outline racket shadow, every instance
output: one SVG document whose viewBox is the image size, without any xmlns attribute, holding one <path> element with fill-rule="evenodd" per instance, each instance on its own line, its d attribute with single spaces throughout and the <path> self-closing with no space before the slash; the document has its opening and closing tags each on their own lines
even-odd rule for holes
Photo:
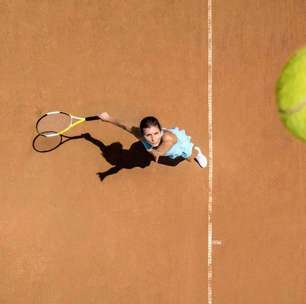
<svg viewBox="0 0 306 304">
<path fill-rule="evenodd" d="M 93 144 L 100 149 L 102 155 L 107 162 L 113 166 L 113 167 L 108 170 L 104 172 L 98 172 L 97 174 L 102 182 L 106 177 L 117 173 L 123 169 L 131 169 L 137 167 L 144 168 L 150 165 L 150 163 L 155 160 L 152 155 L 148 152 L 146 150 L 141 141 L 134 142 L 128 150 L 123 148 L 122 144 L 119 142 L 115 142 L 109 145 L 106 145 L 101 141 L 93 137 L 88 133 L 82 135 L 84 139 Z M 180 157 L 174 159 L 164 156 L 160 156 L 158 162 L 163 165 L 172 166 L 178 165 L 182 161 L 186 158 Z"/>
<path fill-rule="evenodd" d="M 36 135 L 32 141 L 32 147 L 36 152 L 43 153 L 54 151 L 65 143 L 69 141 L 75 140 L 84 138 L 83 135 L 73 136 L 67 136 L 63 135 L 51 137 L 44 136 L 43 133 L 41 134 Z"/>
</svg>

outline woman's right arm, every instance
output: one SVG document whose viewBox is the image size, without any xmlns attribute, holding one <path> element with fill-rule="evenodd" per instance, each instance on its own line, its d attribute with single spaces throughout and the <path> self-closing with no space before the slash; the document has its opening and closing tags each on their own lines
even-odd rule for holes
<svg viewBox="0 0 306 304">
<path fill-rule="evenodd" d="M 132 134 L 138 139 L 139 139 L 143 136 L 141 136 L 139 128 L 133 126 L 129 126 L 129 125 L 111 116 L 106 112 L 104 112 L 100 114 L 97 115 L 101 118 L 100 119 L 106 122 L 108 122 L 117 126 L 127 131 Z"/>
<path fill-rule="evenodd" d="M 104 112 L 100 114 L 97 115 L 101 118 L 100 119 L 106 122 L 108 122 L 117 126 L 123 129 L 128 130 L 128 128 L 125 124 L 121 122 L 117 119 L 111 116 L 106 112 Z"/>
</svg>

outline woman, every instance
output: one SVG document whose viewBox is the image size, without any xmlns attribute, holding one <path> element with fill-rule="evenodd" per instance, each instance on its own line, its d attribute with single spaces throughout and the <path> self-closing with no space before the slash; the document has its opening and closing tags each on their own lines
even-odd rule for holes
<svg viewBox="0 0 306 304">
<path fill-rule="evenodd" d="M 207 159 L 202 153 L 199 147 L 195 146 L 191 141 L 191 137 L 186 135 L 185 130 L 179 130 L 179 128 L 162 128 L 158 120 L 152 116 L 148 116 L 142 119 L 140 123 L 140 128 L 128 125 L 112 117 L 106 112 L 105 112 L 98 115 L 102 121 L 111 123 L 129 132 L 142 142 L 146 150 L 154 156 L 156 163 L 160 156 L 166 156 L 174 159 L 180 156 L 190 161 L 194 158 L 199 165 L 204 169 L 207 165 Z"/>
</svg>

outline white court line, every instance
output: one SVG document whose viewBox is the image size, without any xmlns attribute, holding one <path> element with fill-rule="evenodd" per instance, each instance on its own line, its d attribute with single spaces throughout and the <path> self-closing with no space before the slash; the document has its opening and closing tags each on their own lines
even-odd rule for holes
<svg viewBox="0 0 306 304">
<path fill-rule="evenodd" d="M 213 196 L 213 131 L 212 116 L 213 88 L 213 80 L 212 69 L 213 65 L 212 34 L 212 0 L 208 0 L 208 138 L 209 142 L 208 169 L 208 229 L 208 304 L 212 304 L 213 300 L 213 285 L 212 287 L 213 269 L 212 264 L 213 254 L 212 250 L 213 246 L 213 229 L 212 218 Z"/>
</svg>

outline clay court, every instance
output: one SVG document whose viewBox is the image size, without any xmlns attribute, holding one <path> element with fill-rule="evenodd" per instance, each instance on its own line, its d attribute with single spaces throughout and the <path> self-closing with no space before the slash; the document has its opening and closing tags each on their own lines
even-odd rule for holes
<svg viewBox="0 0 306 304">
<path fill-rule="evenodd" d="M 238 0 L 208 2 L 199 0 L 179 1 L 97 1 L 33 1 L 0 1 L 0 43 L 1 162 L 0 257 L 0 303 L 7 304 L 89 304 L 197 304 L 201 303 L 216 304 L 306 304 L 306 220 L 306 143 L 296 139 L 284 128 L 279 119 L 275 99 L 275 83 L 283 66 L 294 51 L 306 44 L 306 2 L 301 0 L 288 1 Z M 32 147 L 36 121 L 44 112 L 59 110 L 82 116 L 105 112 L 136 127 L 144 116 L 153 115 L 167 128 L 178 127 L 184 129 L 209 158 L 209 167 L 202 169 L 194 162 L 183 161 L 175 165 L 166 162 L 140 161 L 137 139 L 124 130 L 102 121 L 87 122 L 70 131 L 71 137 L 89 133 L 91 137 L 71 140 L 50 153 L 36 153 Z M 114 152 L 130 157 L 134 146 L 138 161 L 118 171 L 112 169 Z M 108 148 L 110 157 L 106 158 L 101 154 L 101 145 Z M 212 34 L 212 49 L 209 48 L 209 33 Z M 212 226 L 213 239 L 209 234 L 209 222 Z M 211 28 L 207 21 L 212 11 Z M 210 51 L 213 59 L 210 66 L 208 56 Z M 96 175 L 103 172 L 103 181 Z"/>
</svg>

